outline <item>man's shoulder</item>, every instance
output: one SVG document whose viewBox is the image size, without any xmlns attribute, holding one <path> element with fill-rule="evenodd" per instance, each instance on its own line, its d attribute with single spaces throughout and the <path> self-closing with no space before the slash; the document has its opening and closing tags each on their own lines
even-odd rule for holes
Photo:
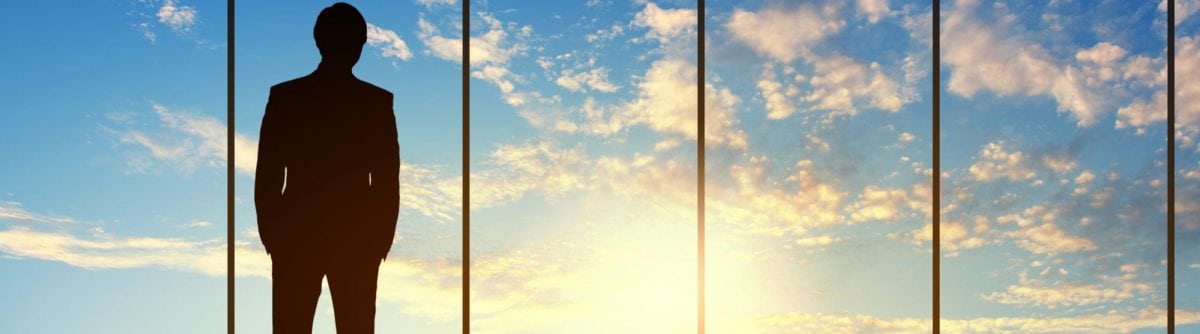
<svg viewBox="0 0 1200 334">
<path fill-rule="evenodd" d="M 383 88 L 377 86 L 369 82 L 358 80 L 363 91 L 370 96 L 381 99 L 386 99 L 389 101 L 393 98 L 393 94 L 389 91 Z"/>
<path fill-rule="evenodd" d="M 310 76 L 305 76 L 285 81 L 274 85 L 270 89 L 271 95 L 289 95 L 295 91 L 299 90 L 303 90 L 308 86 L 311 80 Z"/>
</svg>

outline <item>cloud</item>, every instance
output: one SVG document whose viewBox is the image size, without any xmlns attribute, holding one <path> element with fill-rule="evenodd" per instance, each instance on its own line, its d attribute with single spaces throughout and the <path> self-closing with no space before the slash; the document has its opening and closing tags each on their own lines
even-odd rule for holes
<svg viewBox="0 0 1200 334">
<path fill-rule="evenodd" d="M 1175 20 L 1174 24 L 1178 25 L 1197 11 L 1200 10 L 1200 1 L 1194 0 L 1171 0 L 1174 2 L 1175 10 Z M 1165 13 L 1167 10 L 1167 0 L 1162 0 L 1158 6 L 1158 10 Z"/>
<path fill-rule="evenodd" d="M 648 28 L 645 38 L 659 41 L 661 43 L 666 43 L 674 39 L 682 37 L 695 37 L 695 25 L 697 24 L 696 11 L 691 9 L 662 9 L 652 2 L 647 2 L 643 10 L 637 13 L 631 24 L 636 27 Z"/>
<path fill-rule="evenodd" d="M 876 23 L 881 19 L 889 14 L 890 10 L 889 7 L 888 0 L 857 0 L 857 12 L 867 16 L 870 23 Z"/>
<path fill-rule="evenodd" d="M 0 231 L 0 252 L 16 257 L 61 262 L 74 266 L 91 269 L 119 269 L 149 267 L 158 267 L 217 276 L 225 273 L 225 253 L 224 242 L 218 239 L 195 241 L 172 238 L 135 237 L 131 238 L 115 237 L 98 228 L 92 230 L 93 238 L 82 238 L 66 233 L 38 231 L 25 226 L 17 226 Z"/>
<path fill-rule="evenodd" d="M 698 128 L 697 115 L 697 70 L 693 63 L 684 59 L 668 58 L 653 62 L 639 81 L 634 84 L 638 96 L 626 103 L 614 106 L 600 106 L 592 99 L 588 99 L 582 107 L 583 125 L 582 132 L 599 135 L 610 135 L 636 125 L 643 125 L 659 133 L 680 136 L 693 140 L 697 139 Z M 735 105 L 740 101 L 726 88 L 719 88 L 711 83 L 706 83 L 706 122 L 705 133 L 707 143 L 713 147 L 745 148 L 747 144 L 746 134 L 737 127 L 737 120 L 733 115 Z"/>
<path fill-rule="evenodd" d="M 602 67 L 598 67 L 587 71 L 577 73 L 569 69 L 565 69 L 561 71 L 560 75 L 554 83 L 573 92 L 582 92 L 586 93 L 586 88 L 590 88 L 602 92 L 609 93 L 616 92 L 620 87 L 609 82 L 607 78 L 608 70 Z"/>
<path fill-rule="evenodd" d="M 1048 154 L 1042 157 L 1042 162 L 1045 167 L 1057 173 L 1065 173 L 1070 171 L 1077 167 L 1077 162 L 1069 156 L 1060 154 L 1057 155 L 1053 154 Z"/>
<path fill-rule="evenodd" d="M 436 6 L 440 6 L 444 5 L 445 6 L 454 5 L 458 3 L 458 0 L 416 0 L 416 3 L 426 6 L 427 8 L 431 8 Z"/>
<path fill-rule="evenodd" d="M 689 139 L 696 140 L 698 127 L 696 113 L 698 109 L 697 100 L 697 70 L 691 62 L 679 59 L 667 59 L 654 62 L 646 72 L 641 82 L 637 83 L 638 97 L 625 107 L 631 114 L 634 123 L 643 124 L 658 132 L 683 135 Z M 725 91 L 706 85 L 706 106 L 714 109 L 708 116 L 715 116 L 714 122 L 708 122 L 705 129 L 706 139 L 712 146 L 744 147 L 746 139 L 743 132 L 734 128 L 734 120 L 729 114 L 737 100 Z"/>
<path fill-rule="evenodd" d="M 697 93 L 696 67 L 690 62 L 680 59 L 656 60 L 646 72 L 643 80 L 637 84 L 638 98 L 628 108 L 636 115 L 635 122 L 642 123 L 657 131 L 665 133 L 683 134 L 690 139 L 697 139 Z"/>
<path fill-rule="evenodd" d="M 1064 253 L 1094 250 L 1097 248 L 1096 244 L 1089 239 L 1079 236 L 1070 234 L 1063 230 L 1053 223 L 1044 223 L 1044 224 L 1028 227 L 1022 230 L 1010 233 L 1009 235 L 1018 239 L 1018 245 L 1034 253 L 1042 254 L 1051 253 Z"/>
<path fill-rule="evenodd" d="M 1027 278 L 1023 273 L 1018 284 L 1009 286 L 1005 292 L 996 292 L 980 296 L 985 300 L 1010 305 L 1034 305 L 1053 309 L 1059 307 L 1086 306 L 1096 304 L 1110 304 L 1117 303 L 1150 293 L 1152 289 L 1150 284 L 1134 282 L 1131 276 L 1119 282 L 1113 282 L 1111 286 L 1099 284 L 1091 284 L 1067 282 L 1055 282 L 1051 284 L 1046 284 Z"/>
<path fill-rule="evenodd" d="M 1059 111 L 1068 112 L 1076 118 L 1080 126 L 1090 126 L 1101 113 L 1098 96 L 1086 89 L 1083 74 L 1078 67 L 1061 65 L 1038 45 L 1029 43 L 1019 37 L 1003 36 L 999 24 L 990 27 L 983 19 L 972 15 L 978 4 L 973 0 L 961 0 L 945 16 L 941 37 L 943 45 L 954 45 L 955 47 L 942 49 L 942 58 L 951 70 L 948 85 L 948 91 L 970 98 L 981 90 L 990 90 L 1001 96 L 1012 95 L 1050 95 L 1056 99 Z"/>
<path fill-rule="evenodd" d="M 1026 156 L 1020 151 L 1009 152 L 1006 148 L 1006 143 L 1002 141 L 988 143 L 982 150 L 974 163 L 969 167 L 968 171 L 975 180 L 986 182 L 998 179 L 1005 178 L 1011 181 L 1020 181 L 1032 178 L 1037 174 L 1025 164 Z"/>
<path fill-rule="evenodd" d="M 1200 130 L 1200 84 L 1185 79 L 1180 81 L 1176 88 L 1177 128 L 1194 138 Z M 1193 78 L 1200 77 L 1200 36 L 1181 37 L 1177 42 L 1176 71 L 1177 78 Z M 1156 106 L 1148 109 L 1158 109 Z M 1157 95 L 1154 103 L 1157 104 Z"/>
<path fill-rule="evenodd" d="M 767 173 L 769 158 L 762 156 L 753 156 L 744 162 L 732 166 L 728 171 L 734 185 L 727 187 L 714 186 L 711 190 L 712 196 L 706 203 L 707 219 L 739 225 L 742 231 L 756 234 L 780 236 L 790 233 L 798 236 L 804 235 L 811 229 L 850 223 L 843 213 L 843 206 L 848 194 L 837 189 L 835 185 L 818 176 L 818 171 L 811 160 L 801 160 L 788 169 L 786 181 L 783 185 L 772 184 Z"/>
<path fill-rule="evenodd" d="M 195 8 L 190 6 L 177 5 L 175 1 L 171 0 L 166 0 L 157 12 L 158 22 L 166 25 L 177 32 L 185 32 L 189 31 L 195 26 L 197 19 L 197 12 Z"/>
<path fill-rule="evenodd" d="M 394 31 L 379 27 L 368 22 L 367 27 L 367 44 L 380 50 L 382 56 L 398 59 L 402 61 L 407 61 L 411 59 L 412 55 L 405 41 L 397 35 Z"/>
<path fill-rule="evenodd" d="M 826 234 L 826 235 L 802 238 L 796 240 L 796 244 L 800 246 L 808 247 L 821 246 L 827 246 L 842 240 L 841 238 Z"/>
<path fill-rule="evenodd" d="M 989 244 L 991 239 L 985 234 L 990 228 L 990 222 L 986 217 L 976 216 L 973 220 L 974 226 L 970 227 L 964 222 L 956 220 L 944 219 L 940 222 L 940 253 L 947 258 L 957 257 L 961 251 L 979 248 Z M 927 249 L 932 242 L 932 223 L 927 223 L 920 228 L 901 235 L 892 235 L 896 239 L 907 239 L 915 246 Z"/>
<path fill-rule="evenodd" d="M 782 84 L 777 80 L 773 71 L 768 70 L 763 73 L 757 84 L 761 94 L 765 101 L 768 119 L 785 119 L 797 110 L 790 98 L 795 96 L 799 92 L 792 85 L 785 91 Z"/>
<path fill-rule="evenodd" d="M 14 201 L 0 201 L 0 221 L 8 220 L 28 222 L 47 223 L 54 225 L 73 224 L 77 222 L 73 218 L 62 216 L 31 213 L 24 209 L 22 203 Z"/>
<path fill-rule="evenodd" d="M 886 188 L 873 185 L 867 185 L 862 189 L 857 201 L 846 209 L 851 212 L 850 219 L 856 222 L 881 221 L 892 222 L 904 217 L 908 213 L 926 213 L 930 210 L 931 194 L 928 185 L 914 185 L 911 191 L 901 188 Z"/>
<path fill-rule="evenodd" d="M 1090 49 L 1082 50 L 1076 53 L 1075 58 L 1078 60 L 1091 62 L 1100 65 L 1109 66 L 1113 65 L 1127 54 L 1125 50 L 1119 46 L 1108 42 L 1100 42 Z"/>
<path fill-rule="evenodd" d="M 898 84 L 883 73 L 881 65 L 872 62 L 869 67 L 864 66 L 847 57 L 841 56 L 828 57 L 813 59 L 813 74 L 809 80 L 812 90 L 803 100 L 812 103 L 809 108 L 831 111 L 826 120 L 843 115 L 856 115 L 861 104 L 895 113 L 899 111 L 902 106 L 912 101 L 916 97 L 905 93 Z"/>
<path fill-rule="evenodd" d="M 1095 175 L 1089 170 L 1085 170 L 1078 175 L 1075 179 L 1076 188 L 1072 193 L 1072 195 L 1082 195 L 1088 193 L 1088 185 L 1095 179 Z"/>
<path fill-rule="evenodd" d="M 610 28 L 604 29 L 600 29 L 592 33 L 585 35 L 585 40 L 590 43 L 598 43 L 612 40 L 621 35 L 625 32 L 625 27 L 619 24 L 613 24 Z"/>
<path fill-rule="evenodd" d="M 139 128 L 130 127 L 122 130 L 107 129 L 116 135 L 121 144 L 138 148 L 129 152 L 126 163 L 131 172 L 147 173 L 157 164 L 164 164 L 180 171 L 189 173 L 201 167 L 210 168 L 224 167 L 226 159 L 226 123 L 210 116 L 176 111 L 157 103 L 151 102 L 150 106 L 156 118 L 156 123 L 149 127 Z M 253 174 L 257 147 L 257 141 L 243 134 L 234 134 L 235 157 L 234 166 L 238 172 Z"/>
<path fill-rule="evenodd" d="M 1121 311 L 1115 310 L 1103 313 L 1056 317 L 983 317 L 967 319 L 958 319 L 947 317 L 941 318 L 941 330 L 946 333 L 973 333 L 990 332 L 1013 333 L 1059 333 L 1066 332 L 1089 333 L 1127 333 L 1142 330 L 1158 330 L 1166 327 L 1166 309 L 1145 308 Z M 757 318 L 751 332 L 809 332 L 832 333 L 883 332 L 890 333 L 929 333 L 932 329 L 932 320 L 927 318 L 882 318 L 858 314 L 790 312 L 767 315 Z M 1177 310 L 1177 325 L 1200 323 L 1200 311 Z"/>
<path fill-rule="evenodd" d="M 462 43 L 461 38 L 449 38 L 441 36 L 436 26 L 425 20 L 425 17 L 418 17 L 418 37 L 427 48 L 425 52 L 434 56 L 440 59 L 456 63 L 461 63 L 462 59 Z"/>
<path fill-rule="evenodd" d="M 1137 134 L 1144 134 L 1145 128 L 1152 124 L 1166 121 L 1167 117 L 1167 97 L 1165 91 L 1159 91 L 1154 95 L 1150 101 L 1146 101 L 1141 98 L 1137 98 L 1127 106 L 1120 108 L 1117 113 L 1117 120 L 1115 124 L 1116 129 L 1120 129 L 1129 127 L 1136 128 Z"/>
<path fill-rule="evenodd" d="M 725 27 L 731 32 L 734 39 L 743 43 L 759 54 L 781 62 L 790 62 L 800 56 L 809 54 L 812 46 L 843 28 L 845 23 L 838 14 L 840 9 L 836 2 L 831 2 L 819 8 L 807 4 L 790 8 L 764 9 L 758 12 L 750 12 L 736 8 Z"/>
</svg>

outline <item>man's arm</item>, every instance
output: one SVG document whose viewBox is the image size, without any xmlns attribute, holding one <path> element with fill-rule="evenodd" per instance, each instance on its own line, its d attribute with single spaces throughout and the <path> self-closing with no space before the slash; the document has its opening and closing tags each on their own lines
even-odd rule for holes
<svg viewBox="0 0 1200 334">
<path fill-rule="evenodd" d="M 286 140 L 282 135 L 281 112 L 274 89 L 272 89 L 261 126 L 255 177 L 254 199 L 256 207 L 258 228 L 260 237 L 268 253 L 272 252 L 275 245 L 275 238 L 279 235 L 276 231 L 282 216 L 282 196 L 285 179 L 285 165 L 283 148 L 279 145 Z"/>
<path fill-rule="evenodd" d="M 381 123 L 375 125 L 377 130 L 372 132 L 372 144 L 376 148 L 375 153 L 371 158 L 372 163 L 370 167 L 371 183 L 370 201 L 372 210 L 371 224 L 375 224 L 372 229 L 373 233 L 371 237 L 375 242 L 374 254 L 385 259 L 394 237 L 399 211 L 399 176 L 400 161 L 395 118 L 392 108 L 392 95 L 388 93 L 386 101 L 387 105 L 385 114 L 377 119 Z"/>
</svg>

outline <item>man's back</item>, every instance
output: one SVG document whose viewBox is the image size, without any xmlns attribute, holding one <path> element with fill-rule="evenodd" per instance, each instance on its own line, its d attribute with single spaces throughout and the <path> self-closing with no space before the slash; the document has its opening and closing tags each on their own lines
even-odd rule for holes
<svg viewBox="0 0 1200 334">
<path fill-rule="evenodd" d="M 379 267 L 390 248 L 397 222 L 399 206 L 399 156 L 395 119 L 392 110 L 392 94 L 356 78 L 352 72 L 366 42 L 367 26 L 365 18 L 351 4 L 337 3 L 322 10 L 312 32 L 322 59 L 313 74 L 272 86 L 262 124 L 255 177 L 255 202 L 258 218 L 259 235 L 272 260 L 272 325 L 274 333 L 310 333 L 323 278 L 327 281 L 332 295 L 337 331 L 341 333 L 372 333 L 374 329 L 375 301 Z"/>
<path fill-rule="evenodd" d="M 260 213 L 260 233 L 270 249 L 275 243 L 291 250 L 296 246 L 320 252 L 343 250 L 371 243 L 368 248 L 379 248 L 383 237 L 372 234 L 383 233 L 389 246 L 396 216 L 389 208 L 398 205 L 398 151 L 391 93 L 350 76 L 318 72 L 276 85 L 272 88 L 261 132 L 256 197 Z M 281 190 L 276 197 L 274 189 Z"/>
</svg>

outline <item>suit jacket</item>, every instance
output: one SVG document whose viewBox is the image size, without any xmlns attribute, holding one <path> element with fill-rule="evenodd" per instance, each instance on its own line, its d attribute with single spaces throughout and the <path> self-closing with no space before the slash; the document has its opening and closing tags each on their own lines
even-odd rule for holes
<svg viewBox="0 0 1200 334">
<path fill-rule="evenodd" d="M 260 238 L 269 253 L 308 256 L 342 256 L 385 258 L 393 239 L 399 211 L 399 151 L 391 93 L 347 74 L 339 75 L 323 74 L 318 70 L 312 74 L 272 86 L 261 128 L 255 182 L 255 200 Z"/>
</svg>

